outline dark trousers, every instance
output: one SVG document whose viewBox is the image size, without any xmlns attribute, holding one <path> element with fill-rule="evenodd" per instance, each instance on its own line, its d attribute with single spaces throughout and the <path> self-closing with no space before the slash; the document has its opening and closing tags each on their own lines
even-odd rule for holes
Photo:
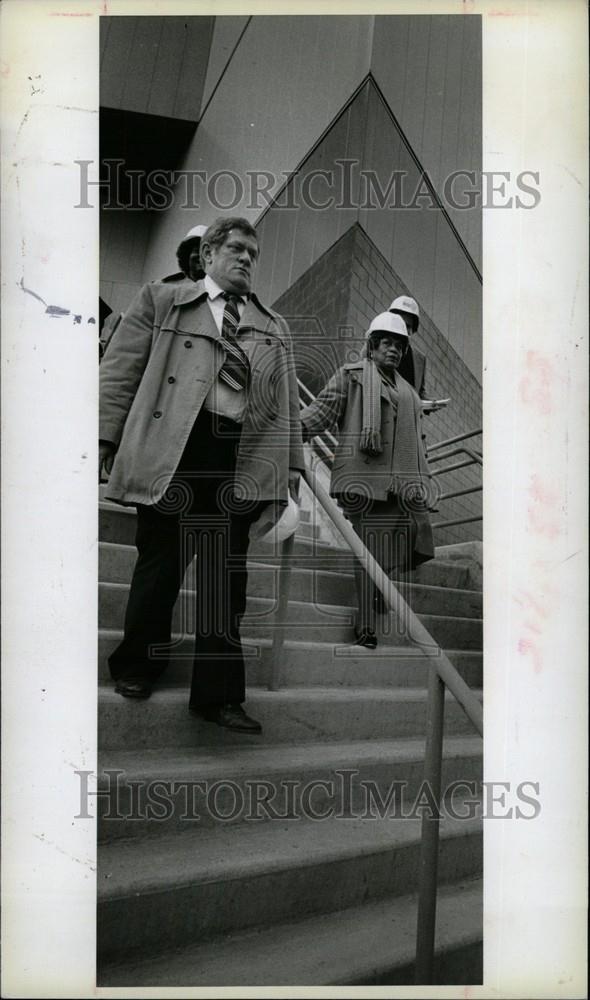
<svg viewBox="0 0 590 1000">
<path fill-rule="evenodd" d="M 153 506 L 137 505 L 137 558 L 126 613 L 123 640 L 108 660 L 113 678 L 146 678 L 154 681 L 164 670 L 175 647 L 171 643 L 172 614 L 187 567 L 196 555 L 196 591 L 189 607 L 181 601 L 180 633 L 194 625 L 195 639 L 190 705 L 194 707 L 244 702 L 245 695 L 245 672 L 239 630 L 246 603 L 247 572 L 246 563 L 250 524 L 259 516 L 264 503 L 241 501 L 233 495 L 233 481 L 239 437 L 239 425 L 202 410 L 195 423 L 175 475 L 162 499 Z"/>
<path fill-rule="evenodd" d="M 405 569 L 411 565 L 416 533 L 415 519 L 401 508 L 394 496 L 385 501 L 358 499 L 357 503 L 341 501 L 345 514 L 352 524 L 357 534 L 384 571 L 389 574 L 395 569 Z M 367 628 L 375 631 L 376 617 L 376 610 L 381 607 L 380 592 L 359 562 L 355 559 L 354 570 L 358 607 L 357 628 L 361 631 Z"/>
</svg>

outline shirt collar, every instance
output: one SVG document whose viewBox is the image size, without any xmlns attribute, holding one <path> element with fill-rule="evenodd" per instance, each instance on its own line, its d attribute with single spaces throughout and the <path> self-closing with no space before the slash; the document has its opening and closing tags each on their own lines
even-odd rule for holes
<svg viewBox="0 0 590 1000">
<path fill-rule="evenodd" d="M 225 294 L 223 289 L 214 281 L 209 274 L 206 274 L 203 280 L 205 288 L 206 288 L 209 298 L 213 300 Z M 246 300 L 247 296 L 235 294 L 235 297 L 239 299 L 243 304 Z"/>
<path fill-rule="evenodd" d="M 178 283 L 174 288 L 174 296 L 173 301 L 175 305 L 186 305 L 204 298 L 209 295 L 207 284 L 207 280 L 218 289 L 218 293 L 222 291 L 207 274 L 204 279 L 199 279 L 196 283 L 188 278 Z M 250 292 L 248 296 L 248 302 L 249 306 L 254 306 L 277 323 L 278 315 L 262 303 L 254 292 Z"/>
</svg>

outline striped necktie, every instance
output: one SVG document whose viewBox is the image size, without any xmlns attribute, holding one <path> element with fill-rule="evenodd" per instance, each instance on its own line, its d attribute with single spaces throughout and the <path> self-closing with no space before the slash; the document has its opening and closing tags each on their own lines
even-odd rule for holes
<svg viewBox="0 0 590 1000">
<path fill-rule="evenodd" d="M 244 389 L 248 386 L 250 372 L 248 357 L 236 341 L 237 331 L 240 320 L 238 305 L 240 297 L 226 292 L 222 294 L 226 302 L 222 323 L 221 337 L 223 338 L 226 355 L 223 365 L 219 373 L 219 378 L 236 391 Z"/>
</svg>

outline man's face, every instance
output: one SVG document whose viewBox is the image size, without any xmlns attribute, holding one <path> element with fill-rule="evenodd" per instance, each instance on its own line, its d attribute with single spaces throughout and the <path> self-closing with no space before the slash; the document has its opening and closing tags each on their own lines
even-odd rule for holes
<svg viewBox="0 0 590 1000">
<path fill-rule="evenodd" d="M 394 311 L 403 319 L 407 329 L 408 336 L 411 336 L 414 331 L 415 319 L 414 315 L 400 310 Z"/>
<path fill-rule="evenodd" d="M 202 277 L 203 272 L 200 255 L 200 240 L 191 248 L 188 259 L 188 275 L 191 280 L 195 281 Z"/>
<path fill-rule="evenodd" d="M 225 291 L 243 294 L 250 292 L 256 263 L 258 256 L 258 245 L 256 239 L 238 229 L 231 229 L 222 246 L 214 247 L 206 244 L 202 247 L 206 273 Z"/>
<path fill-rule="evenodd" d="M 398 368 L 404 353 L 407 342 L 406 338 L 392 334 L 387 334 L 382 337 L 377 347 L 373 347 L 372 352 L 372 358 L 378 366 L 386 371 L 394 371 Z"/>
</svg>

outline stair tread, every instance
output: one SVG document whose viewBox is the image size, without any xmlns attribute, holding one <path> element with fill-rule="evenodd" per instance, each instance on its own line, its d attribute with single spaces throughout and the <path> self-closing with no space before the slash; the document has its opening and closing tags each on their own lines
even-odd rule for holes
<svg viewBox="0 0 590 1000">
<path fill-rule="evenodd" d="M 125 839 L 105 843 L 101 849 L 97 884 L 99 900 L 116 899 L 132 895 L 168 891 L 172 888 L 253 878 L 274 871 L 309 867 L 397 849 L 421 840 L 421 818 L 417 817 L 343 818 L 328 816 L 320 822 L 310 818 L 244 822 L 237 824 L 218 823 L 214 827 L 190 828 L 156 837 Z M 481 831 L 481 818 L 457 819 L 442 814 L 440 822 L 440 838 L 468 836 Z"/>
<path fill-rule="evenodd" d="M 398 658 L 415 659 L 429 659 L 428 655 L 422 652 L 419 647 L 403 646 L 389 646 L 384 643 L 380 643 L 375 651 L 349 643 L 324 642 L 317 640 L 297 640 L 286 637 L 284 641 L 284 648 L 300 649 L 321 652 L 338 650 L 338 656 L 365 657 L 372 657 L 389 656 Z M 243 637 L 242 642 L 245 656 L 254 655 L 249 653 L 250 649 L 254 650 L 258 647 L 267 648 L 272 644 L 272 640 L 268 638 L 254 639 L 250 637 Z M 446 648 L 445 652 L 450 657 L 469 657 L 473 656 L 482 657 L 484 651 L 475 649 L 456 649 Z M 116 639 L 123 637 L 123 629 L 113 629 L 101 627 L 98 631 L 100 636 Z M 182 638 L 182 633 L 173 633 L 171 638 L 176 639 Z M 188 633 L 183 636 L 188 640 L 192 641 L 195 637 Z"/>
<path fill-rule="evenodd" d="M 336 545 L 330 542 L 304 535 L 300 535 L 296 532 L 295 537 L 307 548 L 317 549 L 322 554 L 343 556 L 352 560 L 353 556 L 348 546 Z M 131 518 L 135 517 L 135 508 L 124 506 L 108 500 L 100 500 L 98 505 L 99 510 L 122 513 Z M 447 568 L 464 568 L 460 560 L 445 559 L 435 556 L 431 563 L 424 564 L 416 571 L 420 571 L 424 567 L 435 564 Z M 270 550 L 272 546 L 266 546 Z"/>
<path fill-rule="evenodd" d="M 370 980 L 380 971 L 410 966 L 414 962 L 417 901 L 415 895 L 405 895 L 258 930 L 242 931 L 155 958 L 107 966 L 102 971 L 101 980 L 114 986 L 139 985 L 218 986 L 337 985 Z M 482 940 L 482 879 L 472 879 L 439 888 L 438 897 L 435 951 L 439 953 Z"/>
<path fill-rule="evenodd" d="M 355 610 L 353 604 L 345 605 L 316 601 L 312 602 L 295 600 L 289 600 L 288 604 L 295 610 L 309 607 L 315 610 L 329 609 L 330 615 L 335 617 L 339 615 L 349 618 Z M 451 621 L 456 624 L 464 622 L 482 624 L 483 618 L 475 616 L 468 616 L 431 614 L 421 611 L 413 613 L 422 621 Z M 248 604 L 251 610 L 268 608 L 272 610 L 276 605 L 276 599 L 272 597 L 268 598 L 255 596 L 248 596 Z M 99 582 L 99 587 L 127 592 L 129 588 L 129 583 L 113 582 Z M 245 624 L 254 624 L 257 616 L 253 619 L 247 608 L 243 620 Z M 181 599 L 194 592 L 189 588 L 182 588 L 180 595 Z"/>
<path fill-rule="evenodd" d="M 312 688 L 296 687 L 282 687 L 277 691 L 270 691 L 260 688 L 250 688 L 249 702 L 264 703 L 278 707 L 281 702 L 352 702 L 360 705 L 367 702 L 392 702 L 425 701 L 429 698 L 427 688 L 397 688 L 319 687 Z M 150 701 L 165 699 L 186 703 L 188 694 L 185 689 L 178 686 L 159 684 L 154 690 Z M 119 703 L 130 700 L 122 698 L 110 685 L 100 685 L 98 689 L 99 699 Z M 471 690 L 475 697 L 482 700 L 484 690 L 472 687 Z M 447 689 L 445 693 L 445 701 L 455 701 L 452 693 Z"/>
<path fill-rule="evenodd" d="M 363 740 L 295 745 L 228 747 L 163 748 L 159 749 L 119 751 L 106 750 L 99 752 L 100 772 L 110 768 L 123 770 L 127 774 L 148 778 L 163 775 L 170 775 L 180 780 L 185 774 L 205 780 L 229 774 L 275 774 L 287 770 L 323 767 L 327 768 L 364 765 L 382 761 L 391 762 L 392 766 L 424 759 L 425 739 L 400 738 L 384 740 Z M 443 753 L 444 759 L 469 756 L 482 756 L 482 740 L 477 736 L 458 736 L 445 739 Z"/>
<path fill-rule="evenodd" d="M 407 588 L 414 592 L 421 593 L 432 592 L 437 593 L 450 593 L 469 597 L 481 595 L 482 591 L 466 588 L 446 587 L 403 580 L 391 580 L 400 588 Z M 316 569 L 309 567 L 296 565 L 292 566 L 292 572 L 310 576 L 320 573 L 325 577 L 337 579 L 346 578 L 353 586 L 354 578 L 353 572 L 340 572 L 328 569 Z M 277 571 L 277 563 L 267 562 L 262 557 L 258 558 L 254 556 L 248 559 L 248 565 L 260 569 Z M 100 541 L 98 546 L 114 550 L 124 550 L 136 554 L 136 546 L 123 543 Z M 444 565 L 455 565 L 451 561 L 447 561 Z M 443 562 L 437 560 L 438 565 Z"/>
</svg>

